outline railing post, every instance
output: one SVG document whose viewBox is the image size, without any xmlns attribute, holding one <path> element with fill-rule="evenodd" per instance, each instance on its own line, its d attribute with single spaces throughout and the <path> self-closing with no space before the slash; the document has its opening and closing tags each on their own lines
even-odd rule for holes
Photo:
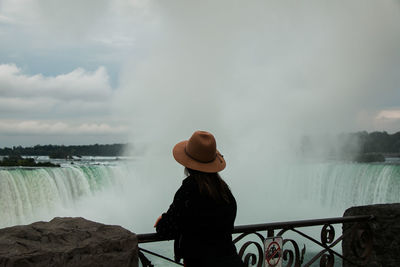
<svg viewBox="0 0 400 267">
<path fill-rule="evenodd" d="M 273 237 L 274 235 L 274 230 L 272 229 L 268 229 L 267 233 L 267 237 Z"/>
</svg>

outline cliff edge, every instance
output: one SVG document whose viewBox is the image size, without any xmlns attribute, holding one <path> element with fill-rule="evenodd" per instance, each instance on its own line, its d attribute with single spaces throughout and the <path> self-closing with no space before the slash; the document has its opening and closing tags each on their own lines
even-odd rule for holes
<svg viewBox="0 0 400 267">
<path fill-rule="evenodd" d="M 36 266 L 79 266 L 83 267 L 90 266 L 115 266 L 138 267 L 138 243 L 136 235 L 129 231 L 119 226 L 106 225 L 90 221 L 83 218 L 61 218 L 57 217 L 49 222 L 36 222 L 29 225 L 17 226 L 0 229 L 0 266 Z"/>
</svg>

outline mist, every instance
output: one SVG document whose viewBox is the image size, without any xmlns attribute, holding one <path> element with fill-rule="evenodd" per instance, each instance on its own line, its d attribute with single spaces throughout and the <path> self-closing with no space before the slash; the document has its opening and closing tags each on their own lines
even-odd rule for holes
<svg viewBox="0 0 400 267">
<path fill-rule="evenodd" d="M 303 217 L 323 211 L 325 207 L 314 207 L 311 213 L 306 208 L 292 209 L 299 201 L 284 196 L 286 192 L 274 190 L 274 184 L 279 184 L 282 173 L 290 163 L 298 162 L 297 148 L 303 134 L 335 134 L 343 132 L 374 129 L 373 117 L 382 109 L 383 100 L 397 96 L 400 79 L 394 66 L 399 63 L 400 27 L 400 7 L 398 1 L 361 1 L 339 2 L 254 1 L 250 3 L 239 1 L 204 1 L 198 2 L 176 1 L 160 2 L 149 2 L 146 7 L 148 16 L 155 18 L 151 23 L 138 24 L 143 35 L 137 36 L 135 43 L 141 54 L 132 53 L 127 59 L 120 75 L 118 94 L 114 100 L 118 116 L 125 118 L 132 130 L 131 140 L 135 146 L 147 148 L 136 164 L 137 172 L 132 182 L 131 202 L 139 205 L 130 209 L 149 225 L 167 208 L 183 178 L 183 167 L 173 160 L 171 150 L 177 142 L 189 138 L 195 130 L 207 130 L 215 135 L 218 148 L 227 160 L 227 169 L 220 174 L 227 181 L 238 201 L 238 223 L 254 223 L 263 221 Z M 260 203 L 266 206 L 264 213 L 259 211 Z M 275 198 L 281 205 L 269 205 Z M 282 210 L 282 206 L 290 210 Z"/>
<path fill-rule="evenodd" d="M 0 64 L 3 68 L 0 102 L 0 134 L 3 144 L 13 145 L 58 144 L 133 143 L 133 161 L 110 162 L 103 166 L 94 163 L 68 165 L 55 171 L 48 169 L 48 175 L 29 173 L 35 185 L 12 190 L 10 186 L 29 182 L 22 168 L 19 172 L 3 170 L 3 204 L 13 216 L 4 216 L 2 223 L 28 223 L 38 220 L 49 220 L 55 216 L 80 216 L 103 223 L 120 225 L 136 233 L 152 232 L 155 219 L 167 209 L 184 177 L 183 168 L 172 158 L 172 149 L 175 144 L 190 137 L 195 130 L 208 130 L 216 137 L 218 148 L 228 163 L 221 175 L 230 186 L 238 204 L 236 225 L 341 216 L 346 208 L 352 205 L 399 202 L 398 165 L 365 165 L 346 162 L 323 162 L 323 156 L 332 151 L 338 152 L 344 146 L 353 152 L 358 150 L 356 141 L 337 138 L 337 134 L 358 131 L 380 131 L 397 132 L 400 128 L 400 52 L 400 5 L 398 0 L 306 1 L 270 1 L 206 0 L 200 2 L 177 0 L 60 1 L 9 0 L 0 2 Z M 314 162 L 305 160 L 299 150 L 304 136 L 317 136 L 317 142 L 313 144 Z M 93 177 L 106 180 L 99 191 L 89 191 L 88 184 Z M 93 167 L 93 176 L 83 173 L 87 166 Z M 40 200 L 26 197 L 28 190 Z M 44 210 L 29 212 L 32 205 Z M 64 182 L 61 187 L 56 187 L 54 181 Z M 22 207 L 27 207 L 28 213 L 20 213 Z M 76 187 L 66 182 L 75 181 Z"/>
</svg>

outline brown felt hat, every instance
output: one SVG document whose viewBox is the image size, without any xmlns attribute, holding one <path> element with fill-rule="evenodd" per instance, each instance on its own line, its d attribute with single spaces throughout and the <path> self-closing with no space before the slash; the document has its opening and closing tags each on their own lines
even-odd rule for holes
<svg viewBox="0 0 400 267">
<path fill-rule="evenodd" d="M 216 142 L 214 137 L 211 133 L 204 131 L 195 131 L 189 140 L 182 141 L 175 145 L 173 149 L 173 155 L 176 161 L 186 167 L 191 169 L 209 173 L 213 173 L 221 171 L 226 167 L 226 163 L 223 157 L 216 148 Z"/>
</svg>

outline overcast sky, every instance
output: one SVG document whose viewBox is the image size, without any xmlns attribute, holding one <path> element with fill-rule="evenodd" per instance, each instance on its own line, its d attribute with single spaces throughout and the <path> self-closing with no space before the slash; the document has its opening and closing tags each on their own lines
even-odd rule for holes
<svg viewBox="0 0 400 267">
<path fill-rule="evenodd" d="M 82 144 L 127 142 L 136 139 L 162 139 L 166 132 L 174 141 L 198 129 L 212 130 L 221 136 L 234 138 L 230 132 L 245 133 L 249 137 L 259 137 L 274 129 L 276 135 L 289 131 L 300 133 L 314 132 L 381 131 L 396 132 L 400 130 L 400 0 L 306 1 L 245 1 L 229 0 L 213 1 L 81 0 L 0 0 L 0 146 L 47 144 Z"/>
</svg>

